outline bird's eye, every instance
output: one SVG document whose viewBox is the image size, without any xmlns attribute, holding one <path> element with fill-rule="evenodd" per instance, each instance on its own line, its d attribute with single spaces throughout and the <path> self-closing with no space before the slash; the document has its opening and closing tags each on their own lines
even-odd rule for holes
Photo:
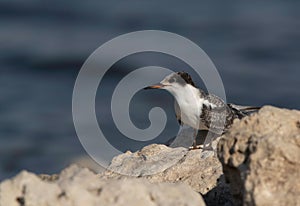
<svg viewBox="0 0 300 206">
<path fill-rule="evenodd" d="M 169 78 L 169 83 L 172 83 L 176 81 L 174 80 L 176 79 L 172 78 L 170 80 Z"/>
</svg>

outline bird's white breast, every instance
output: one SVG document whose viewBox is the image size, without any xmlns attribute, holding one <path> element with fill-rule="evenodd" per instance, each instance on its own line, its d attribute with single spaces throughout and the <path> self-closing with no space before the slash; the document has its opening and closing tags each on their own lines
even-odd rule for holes
<svg viewBox="0 0 300 206">
<path fill-rule="evenodd" d="M 180 88 L 177 89 L 175 94 L 173 94 L 178 104 L 179 108 L 178 110 L 175 105 L 175 109 L 178 117 L 179 115 L 180 117 L 182 122 L 185 124 L 197 129 L 206 129 L 204 125 L 201 124 L 201 122 L 200 117 L 203 105 L 207 103 L 206 100 L 200 97 L 200 94 L 198 89 L 190 85 L 185 85 L 184 87 Z"/>
</svg>

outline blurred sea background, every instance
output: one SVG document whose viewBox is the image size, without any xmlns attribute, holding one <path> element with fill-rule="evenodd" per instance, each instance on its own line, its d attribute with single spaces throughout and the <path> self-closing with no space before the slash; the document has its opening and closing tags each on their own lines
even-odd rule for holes
<svg viewBox="0 0 300 206">
<path fill-rule="evenodd" d="M 228 102 L 249 105 L 270 105 L 300 110 L 300 20 L 300 1 L 253 1 L 249 2 L 213 1 L 143 1 L 139 0 L 117 1 L 98 1 L 94 0 L 78 1 L 4 0 L 0 0 L 0 180 L 14 175 L 23 169 L 39 173 L 56 173 L 71 163 L 89 158 L 78 140 L 72 121 L 72 92 L 77 75 L 83 63 L 94 50 L 107 41 L 119 35 L 129 32 L 148 29 L 169 31 L 184 36 L 199 45 L 209 56 L 216 66 L 223 80 Z M 163 91 L 146 93 L 142 90 L 133 98 L 130 113 L 133 121 L 140 129 L 149 126 L 148 113 L 153 106 L 165 107 L 169 120 L 166 129 L 158 138 L 150 142 L 136 143 L 128 142 L 117 129 L 112 120 L 110 109 L 110 99 L 115 86 L 125 75 L 141 66 L 157 65 L 178 71 L 185 70 L 194 72 L 182 62 L 170 56 L 152 53 L 133 55 L 118 62 L 109 70 L 99 88 L 96 103 L 99 124 L 114 146 L 118 148 L 135 150 L 146 144 L 165 141 L 177 134 L 178 126 L 173 113 L 172 97 Z M 196 79 L 197 83 L 201 85 L 201 79 Z"/>
</svg>

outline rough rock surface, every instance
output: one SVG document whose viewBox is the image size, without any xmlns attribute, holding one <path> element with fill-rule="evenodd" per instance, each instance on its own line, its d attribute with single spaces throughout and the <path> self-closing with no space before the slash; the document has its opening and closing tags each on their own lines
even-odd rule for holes
<svg viewBox="0 0 300 206">
<path fill-rule="evenodd" d="M 107 180 L 100 179 L 97 175 L 87 169 L 83 169 L 76 166 L 73 166 L 66 169 L 59 175 L 54 178 L 41 178 L 34 174 L 24 171 L 14 178 L 10 180 L 3 181 L 0 185 L 0 205 L 7 206 L 66 206 L 80 206 L 85 205 L 90 206 L 94 205 L 117 206 L 125 206 L 129 205 L 138 206 L 143 205 L 148 206 L 163 205 L 170 206 L 183 205 L 190 206 L 198 205 L 200 206 L 205 204 L 201 196 L 194 191 L 188 186 L 184 184 L 161 183 L 155 184 L 150 183 L 146 180 L 137 179 Z"/>
<path fill-rule="evenodd" d="M 177 182 L 182 182 L 189 185 L 196 191 L 203 195 L 207 204 L 212 205 L 221 205 L 228 204 L 232 201 L 228 186 L 225 181 L 222 175 L 222 167 L 214 151 L 207 151 L 203 152 L 202 149 L 188 151 L 186 148 L 170 148 L 164 145 L 152 144 L 135 153 L 127 152 L 114 158 L 107 171 L 106 171 L 99 176 L 104 179 L 120 179 L 137 178 L 146 179 L 153 183 L 168 182 L 174 183 Z"/>
<path fill-rule="evenodd" d="M 181 138 L 173 142 L 174 148 L 155 144 L 147 146 L 136 152 L 127 152 L 114 158 L 111 164 L 107 170 L 97 175 L 89 170 L 73 166 L 66 169 L 57 175 L 37 175 L 24 171 L 14 178 L 0 182 L 0 206 L 36 206 L 53 205 L 57 206 L 102 205 L 185 205 L 232 205 L 233 201 L 237 205 L 300 205 L 300 172 L 300 111 L 294 111 L 266 106 L 257 113 L 236 122 L 228 132 L 220 138 L 214 140 L 212 145 L 213 149 L 218 145 L 218 158 L 215 151 L 189 150 L 183 147 L 176 147 L 183 144 L 190 145 L 184 138 L 187 130 L 183 131 Z M 230 185 L 226 183 L 225 178 Z"/>
<path fill-rule="evenodd" d="M 269 106 L 265 106 L 258 113 L 245 118 L 235 123 L 228 133 L 223 136 L 218 145 L 218 156 L 222 163 L 225 176 L 230 185 L 232 193 L 234 197 L 236 205 L 271 205 L 275 206 L 284 205 L 300 205 L 300 111 L 281 109 Z"/>
</svg>

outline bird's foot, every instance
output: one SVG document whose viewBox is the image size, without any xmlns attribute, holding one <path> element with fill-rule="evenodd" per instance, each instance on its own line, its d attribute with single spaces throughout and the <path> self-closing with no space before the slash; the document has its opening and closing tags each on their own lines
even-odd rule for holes
<svg viewBox="0 0 300 206">
<path fill-rule="evenodd" d="M 188 148 L 190 150 L 203 149 L 203 146 L 201 145 L 194 145 Z"/>
</svg>

